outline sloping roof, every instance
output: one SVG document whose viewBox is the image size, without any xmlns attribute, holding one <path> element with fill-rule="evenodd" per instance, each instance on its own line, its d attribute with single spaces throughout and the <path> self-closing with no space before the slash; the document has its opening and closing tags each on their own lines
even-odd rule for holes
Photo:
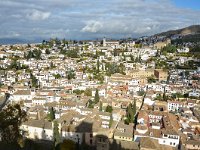
<svg viewBox="0 0 200 150">
<path fill-rule="evenodd" d="M 23 123 L 23 125 L 31 126 L 34 127 L 48 129 L 52 129 L 52 123 L 45 120 L 35 120 L 29 119 L 29 120 Z"/>
<path fill-rule="evenodd" d="M 140 143 L 140 148 L 154 149 L 157 150 L 157 146 L 155 146 L 159 144 L 154 140 L 148 137 L 144 138 L 141 138 Z"/>
<path fill-rule="evenodd" d="M 176 148 L 170 146 L 164 145 L 159 144 L 158 141 L 158 140 L 147 137 L 142 137 L 140 141 L 140 149 L 145 148 L 145 149 L 154 150 L 175 150 Z"/>
<path fill-rule="evenodd" d="M 20 90 L 16 91 L 13 95 L 31 95 L 31 91 L 29 90 Z"/>
<path fill-rule="evenodd" d="M 191 145 L 199 145 L 200 147 L 200 140 L 188 140 L 186 143 L 186 144 Z"/>
<path fill-rule="evenodd" d="M 139 150 L 139 143 L 138 142 L 128 141 L 117 140 L 113 139 L 109 139 L 110 146 L 109 149 L 112 150 L 120 150 L 124 149 L 129 150 Z"/>
</svg>

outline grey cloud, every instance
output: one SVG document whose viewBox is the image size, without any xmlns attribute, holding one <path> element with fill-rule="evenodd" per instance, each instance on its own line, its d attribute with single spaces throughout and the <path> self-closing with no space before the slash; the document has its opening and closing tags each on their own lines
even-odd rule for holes
<svg viewBox="0 0 200 150">
<path fill-rule="evenodd" d="M 49 18 L 51 13 L 49 12 L 45 12 L 37 10 L 33 9 L 35 10 L 31 10 L 26 16 L 28 19 L 36 21 L 40 20 L 44 20 L 48 18 Z"/>
<path fill-rule="evenodd" d="M 172 2 L 172 0 L 108 0 L 110 1 L 102 0 L 92 0 L 94 1 L 86 0 L 34 0 L 0 0 L 0 29 L 0 37 L 9 36 L 14 37 L 34 39 L 37 38 L 46 38 L 57 37 L 71 39 L 88 39 L 106 36 L 115 38 L 127 36 L 135 36 L 150 35 L 159 32 L 191 25 L 195 20 L 199 19 L 200 11 L 196 10 L 177 8 Z"/>
<path fill-rule="evenodd" d="M 103 24 L 101 22 L 97 21 L 89 21 L 84 28 L 83 27 L 81 31 L 84 32 L 91 32 L 95 33 L 102 30 L 103 28 Z"/>
</svg>

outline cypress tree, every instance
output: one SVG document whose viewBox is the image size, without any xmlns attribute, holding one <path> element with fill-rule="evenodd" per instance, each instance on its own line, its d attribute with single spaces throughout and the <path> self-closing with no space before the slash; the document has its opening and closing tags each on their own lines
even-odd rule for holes
<svg viewBox="0 0 200 150">
<path fill-rule="evenodd" d="M 96 89 L 95 98 L 95 104 L 97 104 L 98 103 L 100 98 L 99 99 L 99 94 L 98 89 Z"/>
<path fill-rule="evenodd" d="M 99 62 L 99 58 L 97 61 L 97 73 L 99 73 L 99 69 L 100 65 Z"/>
<path fill-rule="evenodd" d="M 102 102 L 100 100 L 99 107 L 99 111 L 102 111 Z"/>
<path fill-rule="evenodd" d="M 134 98 L 133 110 L 133 116 L 137 115 L 136 114 L 136 100 Z"/>
<path fill-rule="evenodd" d="M 52 121 L 55 119 L 55 109 L 54 111 L 53 107 L 50 109 L 49 110 L 48 118 L 51 122 Z"/>
<path fill-rule="evenodd" d="M 55 146 L 61 142 L 61 139 L 59 131 L 58 123 L 55 121 L 54 122 L 53 133 L 53 137 Z"/>
</svg>

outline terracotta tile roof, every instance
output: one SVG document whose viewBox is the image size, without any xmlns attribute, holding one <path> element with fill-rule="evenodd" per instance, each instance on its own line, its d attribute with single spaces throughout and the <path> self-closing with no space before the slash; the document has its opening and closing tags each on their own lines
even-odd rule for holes
<svg viewBox="0 0 200 150">
<path fill-rule="evenodd" d="M 148 116 L 149 112 L 145 110 L 140 110 L 138 116 L 137 120 L 138 119 L 145 118 L 143 119 L 147 121 L 148 120 Z"/>
<path fill-rule="evenodd" d="M 29 90 L 20 90 L 16 91 L 13 95 L 31 95 L 31 91 Z"/>
<path fill-rule="evenodd" d="M 162 133 L 161 130 L 153 129 L 149 129 L 150 137 L 160 138 Z"/>
</svg>

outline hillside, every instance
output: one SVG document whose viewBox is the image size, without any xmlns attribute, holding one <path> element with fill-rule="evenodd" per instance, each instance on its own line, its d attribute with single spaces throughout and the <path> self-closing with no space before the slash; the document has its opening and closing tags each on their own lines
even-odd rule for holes
<svg viewBox="0 0 200 150">
<path fill-rule="evenodd" d="M 153 36 L 162 36 L 171 37 L 171 36 L 179 34 L 180 35 L 187 35 L 196 34 L 200 34 L 200 25 L 194 25 L 184 28 L 176 30 L 172 30 L 165 32 L 160 33 Z"/>
</svg>

